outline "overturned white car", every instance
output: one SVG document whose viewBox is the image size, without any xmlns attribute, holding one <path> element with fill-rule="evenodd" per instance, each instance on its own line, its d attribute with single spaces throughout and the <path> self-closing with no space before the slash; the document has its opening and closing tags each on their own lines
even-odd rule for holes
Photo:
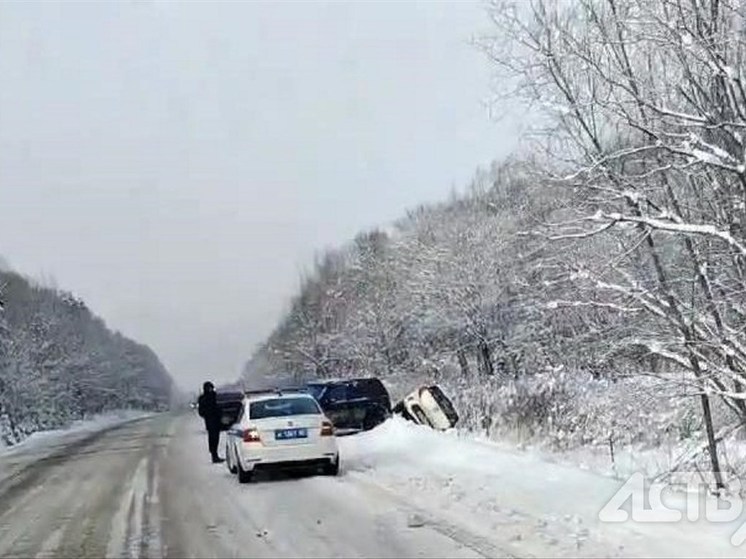
<svg viewBox="0 0 746 559">
<path fill-rule="evenodd" d="M 408 395 L 394 406 L 392 411 L 410 421 L 436 429 L 444 431 L 453 427 L 457 424 L 459 417 L 451 401 L 437 385 L 431 385 L 420 387 Z"/>
</svg>

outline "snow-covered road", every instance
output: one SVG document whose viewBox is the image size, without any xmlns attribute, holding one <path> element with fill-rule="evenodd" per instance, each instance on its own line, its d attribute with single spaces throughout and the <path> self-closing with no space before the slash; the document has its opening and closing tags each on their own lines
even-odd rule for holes
<svg viewBox="0 0 746 559">
<path fill-rule="evenodd" d="M 729 544 L 730 527 L 710 524 L 624 525 L 600 524 L 597 511 L 621 483 L 586 472 L 545 462 L 531 455 L 507 452 L 483 443 L 440 434 L 394 420 L 369 433 L 339 439 L 343 465 L 340 478 L 277 476 L 240 487 L 224 466 L 210 464 L 201 423 L 191 415 L 146 417 L 64 437 L 48 437 L 44 444 L 27 444 L 0 455 L 0 557 L 419 557 L 544 556 L 743 556 L 743 550 Z"/>
</svg>

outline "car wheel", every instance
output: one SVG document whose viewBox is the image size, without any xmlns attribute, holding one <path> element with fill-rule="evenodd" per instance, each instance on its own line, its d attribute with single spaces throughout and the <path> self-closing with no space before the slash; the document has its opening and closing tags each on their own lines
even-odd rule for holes
<svg viewBox="0 0 746 559">
<path fill-rule="evenodd" d="M 244 484 L 251 482 L 253 476 L 253 472 L 248 472 L 243 469 L 240 460 L 236 460 L 236 469 L 238 481 L 239 483 Z"/>
<path fill-rule="evenodd" d="M 237 470 L 236 466 L 233 462 L 232 455 L 229 449 L 228 445 L 226 445 L 226 452 L 225 450 L 226 458 L 226 464 L 231 474 L 237 474 Z"/>
<path fill-rule="evenodd" d="M 335 460 L 330 462 L 324 466 L 324 475 L 335 476 L 339 475 L 340 461 L 338 455 Z"/>
</svg>

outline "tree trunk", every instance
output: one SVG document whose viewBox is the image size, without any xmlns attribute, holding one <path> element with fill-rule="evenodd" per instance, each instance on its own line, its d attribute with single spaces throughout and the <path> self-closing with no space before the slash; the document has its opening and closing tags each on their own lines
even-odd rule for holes
<svg viewBox="0 0 746 559">
<path fill-rule="evenodd" d="M 746 401 L 739 399 L 734 399 L 733 401 L 741 417 L 739 418 L 745 431 L 746 429 Z M 746 391 L 743 383 L 736 379 L 733 380 L 734 391 L 737 393 L 742 394 Z M 735 372 L 737 371 L 732 359 L 729 355 L 727 358 L 728 365 L 731 370 Z"/>
<path fill-rule="evenodd" d="M 491 351 L 487 343 L 481 340 L 479 347 L 479 351 L 482 365 L 482 369 L 483 373 L 487 376 L 494 376 L 494 364 L 493 364 Z"/>
<path fill-rule="evenodd" d="M 513 379 L 516 380 L 520 377 L 519 372 L 520 363 L 519 359 L 515 353 L 510 353 L 509 358 L 511 365 L 511 369 L 510 374 Z"/>
<path fill-rule="evenodd" d="M 463 377 L 468 377 L 470 373 L 468 361 L 465 352 L 462 347 L 457 350 L 457 356 L 458 362 L 460 366 Z"/>
<path fill-rule="evenodd" d="M 717 442 L 715 437 L 709 400 L 709 397 L 704 393 L 700 396 L 706 428 L 709 454 L 710 455 L 712 471 L 715 478 L 716 486 L 718 492 L 725 487 L 722 477 L 717 450 Z"/>
</svg>

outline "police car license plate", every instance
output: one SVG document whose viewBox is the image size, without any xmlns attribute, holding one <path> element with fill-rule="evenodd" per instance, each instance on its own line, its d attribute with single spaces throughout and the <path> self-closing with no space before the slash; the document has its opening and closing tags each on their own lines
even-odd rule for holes
<svg viewBox="0 0 746 559">
<path fill-rule="evenodd" d="M 285 429 L 275 430 L 275 440 L 283 440 L 303 438 L 307 438 L 307 428 L 291 428 Z"/>
</svg>

